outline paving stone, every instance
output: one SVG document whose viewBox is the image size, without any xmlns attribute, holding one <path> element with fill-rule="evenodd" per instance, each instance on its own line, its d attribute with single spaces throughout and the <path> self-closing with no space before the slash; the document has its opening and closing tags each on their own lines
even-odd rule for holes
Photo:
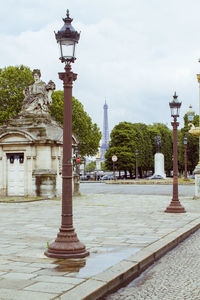
<svg viewBox="0 0 200 300">
<path fill-rule="evenodd" d="M 25 287 L 26 287 L 32 283 L 31 281 L 27 280 L 19 280 L 18 277 L 15 277 L 15 279 L 10 279 L 4 278 L 1 280 L 0 281 L 0 290 L 1 288 L 12 289 L 19 289 L 19 290 L 24 288 Z M 1 294 L 0 296 L 1 298 Z"/>
<path fill-rule="evenodd" d="M 90 279 L 85 282 L 72 289 L 64 294 L 60 296 L 60 300 L 81 300 L 83 299 L 92 293 L 95 293 L 95 295 L 93 294 L 90 299 L 97 299 L 99 294 L 99 290 L 102 288 L 106 293 L 107 289 L 103 282 L 95 280 Z"/>
<path fill-rule="evenodd" d="M 27 280 L 35 277 L 37 275 L 35 274 L 21 273 L 15 272 L 11 272 L 9 273 L 8 273 L 4 275 L 2 275 L 2 278 L 11 279 L 16 279 Z"/>
<path fill-rule="evenodd" d="M 12 289 L 2 288 L 0 288 L 0 294 L 1 300 L 38 300 L 50 300 L 54 298 L 55 296 L 55 294 L 45 293 L 41 293 L 28 291 L 20 291 Z"/>
<path fill-rule="evenodd" d="M 60 283 L 64 283 L 69 284 L 73 286 L 74 285 L 76 285 L 84 281 L 84 279 L 68 277 L 60 276 L 38 276 L 34 279 L 39 282 L 41 281 L 42 282 L 49 282 L 49 283 L 51 282 L 56 283 L 56 282 Z"/>
<path fill-rule="evenodd" d="M 55 282 L 57 283 L 47 282 L 38 282 L 31 285 L 30 285 L 23 290 L 29 291 L 46 292 L 58 294 L 59 293 L 63 293 L 63 292 L 68 290 L 72 288 L 72 284 L 63 283 Z"/>
</svg>

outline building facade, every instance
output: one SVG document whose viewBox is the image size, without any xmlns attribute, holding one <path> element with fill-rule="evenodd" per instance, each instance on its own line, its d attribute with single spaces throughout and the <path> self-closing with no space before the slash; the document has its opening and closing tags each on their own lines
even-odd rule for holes
<svg viewBox="0 0 200 300">
<path fill-rule="evenodd" d="M 37 77 L 34 84 L 29 87 L 25 92 L 25 96 L 21 112 L 18 117 L 7 122 L 0 127 L 0 196 L 24 196 L 33 197 L 37 196 L 42 197 L 59 197 L 62 193 L 62 173 L 63 129 L 57 122 L 53 120 L 48 111 L 49 106 L 51 103 L 51 94 L 55 86 L 52 81 L 46 84 L 40 81 L 40 71 L 35 69 Z M 76 143 L 75 138 L 72 138 L 74 144 Z"/>
</svg>

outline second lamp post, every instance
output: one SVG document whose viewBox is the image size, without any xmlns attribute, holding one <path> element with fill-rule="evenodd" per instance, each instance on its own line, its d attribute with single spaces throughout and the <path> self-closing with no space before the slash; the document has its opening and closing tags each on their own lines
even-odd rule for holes
<svg viewBox="0 0 200 300">
<path fill-rule="evenodd" d="M 179 111 L 181 106 L 181 102 L 178 101 L 178 97 L 175 92 L 173 99 L 169 104 L 171 111 L 171 117 L 173 117 L 173 121 L 171 124 L 173 127 L 173 196 L 170 205 L 166 208 L 165 212 L 170 213 L 184 213 L 185 211 L 184 207 L 180 204 L 180 202 L 178 198 L 178 154 L 177 141 L 178 143 L 177 136 L 177 130 L 179 123 L 178 124 L 177 119 L 179 116 Z"/>
</svg>

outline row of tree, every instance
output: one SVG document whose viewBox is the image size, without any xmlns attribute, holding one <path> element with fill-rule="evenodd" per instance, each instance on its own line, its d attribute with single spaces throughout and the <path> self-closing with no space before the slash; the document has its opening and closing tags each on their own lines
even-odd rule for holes
<svg viewBox="0 0 200 300">
<path fill-rule="evenodd" d="M 139 123 L 121 122 L 112 129 L 110 146 L 105 156 L 106 160 L 104 165 L 104 169 L 112 170 L 112 156 L 117 155 L 118 159 L 116 166 L 119 171 L 129 172 L 131 176 L 134 174 L 136 162 L 136 149 L 138 152 L 138 167 L 141 177 L 146 171 L 154 169 L 154 156 L 156 149 L 155 137 L 160 135 L 162 146 L 161 151 L 164 155 L 165 159 L 165 170 L 168 176 L 173 167 L 173 147 L 172 130 L 165 125 L 160 123 L 149 125 Z M 34 80 L 30 68 L 22 65 L 20 66 L 10 66 L 0 70 L 0 124 L 1 124 L 14 117 L 21 111 L 24 96 L 23 92 L 25 88 L 32 84 Z M 89 115 L 84 110 L 83 106 L 78 100 L 73 97 L 72 102 L 72 126 L 73 132 L 81 144 L 79 150 L 81 156 L 93 156 L 98 152 L 101 135 L 100 129 L 98 128 L 97 124 L 93 123 Z M 191 173 L 197 164 L 198 160 L 198 138 L 195 137 L 188 133 L 190 127 L 188 123 L 187 114 L 184 117 L 184 127 L 178 131 L 179 171 L 184 171 L 184 147 L 183 140 L 186 136 L 188 140 L 188 168 Z M 52 95 L 52 104 L 50 108 L 51 115 L 62 125 L 63 123 L 63 100 L 64 96 L 63 91 L 54 91 Z M 196 114 L 193 124 L 198 127 L 199 118 Z"/>
<path fill-rule="evenodd" d="M 110 145 L 105 155 L 106 160 L 105 165 L 108 170 L 112 170 L 113 168 L 112 156 L 115 155 L 119 158 L 115 166 L 118 171 L 124 171 L 126 176 L 127 170 L 132 178 L 136 169 L 136 152 L 137 150 L 138 169 L 140 176 L 143 177 L 147 171 L 154 171 L 154 154 L 157 152 L 155 139 L 157 135 L 161 137 L 161 151 L 164 155 L 165 167 L 165 173 L 169 176 L 173 168 L 173 135 L 172 130 L 165 125 L 160 123 L 156 123 L 152 125 L 148 125 L 141 123 L 136 123 L 122 122 L 115 126 L 111 133 Z M 184 116 L 184 127 L 178 133 L 178 161 L 179 171 L 183 173 L 184 167 L 184 144 L 183 142 L 185 136 L 188 140 L 187 150 L 188 160 L 188 169 L 191 174 L 198 162 L 198 139 L 189 133 L 190 126 L 188 123 L 187 115 Z M 195 116 L 194 125 L 198 127 L 198 116 Z"/>
</svg>

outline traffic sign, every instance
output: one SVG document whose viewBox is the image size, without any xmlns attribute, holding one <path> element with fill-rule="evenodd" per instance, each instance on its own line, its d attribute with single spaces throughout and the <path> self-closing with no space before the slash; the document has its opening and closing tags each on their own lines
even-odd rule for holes
<svg viewBox="0 0 200 300">
<path fill-rule="evenodd" d="M 115 155 L 112 156 L 112 161 L 115 162 L 118 160 L 117 156 Z"/>
</svg>

